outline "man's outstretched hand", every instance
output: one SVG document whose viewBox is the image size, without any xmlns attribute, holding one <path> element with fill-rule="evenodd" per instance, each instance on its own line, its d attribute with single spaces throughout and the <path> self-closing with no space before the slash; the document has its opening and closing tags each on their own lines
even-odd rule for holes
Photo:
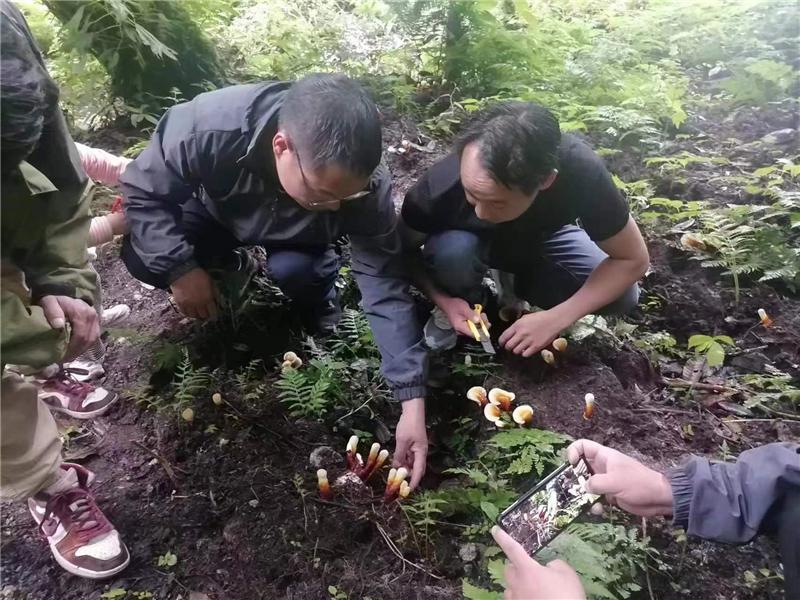
<svg viewBox="0 0 800 600">
<path fill-rule="evenodd" d="M 425 414 L 425 404 L 423 398 L 416 398 L 402 403 L 402 413 L 396 428 L 396 444 L 392 467 L 405 467 L 410 470 L 411 476 L 409 485 L 412 490 L 417 487 L 425 472 L 428 448 L 428 441 Z"/>
<path fill-rule="evenodd" d="M 205 319 L 216 319 L 218 312 L 218 294 L 215 283 L 206 271 L 201 268 L 195 268 L 184 274 L 173 282 L 170 287 L 175 301 L 182 313 L 187 317 Z"/>
<path fill-rule="evenodd" d="M 500 345 L 510 352 L 528 358 L 549 345 L 569 324 L 563 324 L 549 311 L 538 312 L 525 314 L 515 321 L 499 338 Z"/>
<path fill-rule="evenodd" d="M 581 439 L 572 443 L 567 450 L 567 456 L 570 463 L 575 465 L 581 456 L 588 462 L 595 474 L 588 479 L 586 487 L 589 492 L 604 495 L 609 503 L 614 504 L 626 511 L 633 514 L 646 517 L 671 515 L 673 508 L 673 498 L 671 485 L 664 475 L 617 451 L 590 440 Z"/>
<path fill-rule="evenodd" d="M 51 327 L 55 329 L 63 329 L 68 322 L 70 326 L 70 337 L 66 353 L 62 360 L 67 361 L 72 360 L 86 350 L 99 338 L 100 332 L 98 315 L 95 309 L 82 300 L 64 296 L 47 295 L 41 298 L 38 303 Z"/>
</svg>

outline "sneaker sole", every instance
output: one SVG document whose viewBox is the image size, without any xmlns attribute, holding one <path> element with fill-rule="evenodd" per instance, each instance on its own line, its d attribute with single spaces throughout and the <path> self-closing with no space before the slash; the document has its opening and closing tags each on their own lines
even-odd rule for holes
<svg viewBox="0 0 800 600">
<path fill-rule="evenodd" d="M 55 406 L 44 401 L 45 404 L 51 411 L 63 413 L 76 419 L 82 420 L 94 418 L 104 414 L 118 401 L 119 397 L 118 394 L 113 400 L 106 405 L 96 410 L 87 412 L 88 411 L 77 412 L 61 406 Z"/>
<path fill-rule="evenodd" d="M 83 578 L 92 579 L 103 579 L 111 577 L 119 573 L 129 565 L 130 561 L 130 554 L 125 546 L 127 557 L 125 562 L 118 566 L 106 571 L 93 571 L 79 567 L 70 563 L 60 555 L 54 546 L 50 546 L 52 554 L 60 566 L 66 571 L 72 574 Z"/>
</svg>

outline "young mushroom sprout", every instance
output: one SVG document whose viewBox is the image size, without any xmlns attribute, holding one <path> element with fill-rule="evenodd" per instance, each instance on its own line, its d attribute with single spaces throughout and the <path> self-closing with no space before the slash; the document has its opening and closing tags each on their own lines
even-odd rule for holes
<svg viewBox="0 0 800 600">
<path fill-rule="evenodd" d="M 218 392 L 213 394 L 212 395 L 212 402 L 217 406 L 219 406 L 223 404 L 223 400 L 222 395 Z"/>
<path fill-rule="evenodd" d="M 595 396 L 591 393 L 587 393 L 585 396 L 585 408 L 583 414 L 583 419 L 587 420 L 591 419 L 593 414 L 595 401 Z"/>
<path fill-rule="evenodd" d="M 764 327 L 769 327 L 773 324 L 773 320 L 770 318 L 765 309 L 759 308 L 757 312 L 759 319 L 761 323 Z"/>
<path fill-rule="evenodd" d="M 539 353 L 546 364 L 553 365 L 555 362 L 555 358 L 553 353 L 550 350 L 544 349 Z"/>
<path fill-rule="evenodd" d="M 372 444 L 366 463 L 357 451 L 358 441 L 358 437 L 354 435 L 349 438 L 346 449 L 346 456 L 347 468 L 365 482 L 378 470 L 383 466 L 388 458 L 389 452 L 380 448 L 380 444 L 376 442 Z"/>
<path fill-rule="evenodd" d="M 297 369 L 303 364 L 301 359 L 292 351 L 288 351 L 283 355 L 282 370 L 293 369 Z"/>
<path fill-rule="evenodd" d="M 555 339 L 552 343 L 554 349 L 559 352 L 564 352 L 568 345 L 568 340 L 562 337 L 560 337 Z"/>
<path fill-rule="evenodd" d="M 408 471 L 405 467 L 401 467 L 398 469 L 391 469 L 387 480 L 387 484 L 384 495 L 384 503 L 388 503 L 398 498 L 402 485 L 408 475 Z"/>
<path fill-rule="evenodd" d="M 333 493 L 330 486 L 327 476 L 327 471 L 324 469 L 317 470 L 318 486 L 321 499 L 328 500 L 333 500 Z"/>
</svg>

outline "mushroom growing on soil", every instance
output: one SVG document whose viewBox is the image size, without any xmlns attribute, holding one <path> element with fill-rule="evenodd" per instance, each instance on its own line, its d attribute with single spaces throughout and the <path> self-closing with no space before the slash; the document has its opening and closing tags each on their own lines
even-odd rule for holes
<svg viewBox="0 0 800 600">
<path fill-rule="evenodd" d="M 513 412 L 512 417 L 515 422 L 520 425 L 525 426 L 530 425 L 533 419 L 533 408 L 529 405 L 519 405 Z"/>
<path fill-rule="evenodd" d="M 499 406 L 502 410 L 507 412 L 510 411 L 512 402 L 515 400 L 515 394 L 499 388 L 493 388 L 488 395 L 489 402 L 495 406 Z"/>
<path fill-rule="evenodd" d="M 585 396 L 585 408 L 583 414 L 583 419 L 587 420 L 591 419 L 593 414 L 595 401 L 595 396 L 591 393 L 587 393 Z"/>
<path fill-rule="evenodd" d="M 499 406 L 489 403 L 484 408 L 484 415 L 486 419 L 493 423 L 497 423 L 500 419 L 502 415 L 502 412 Z"/>
<path fill-rule="evenodd" d="M 399 496 L 400 489 L 405 480 L 408 475 L 408 471 L 405 467 L 401 467 L 398 469 L 391 469 L 387 480 L 387 484 L 384 495 L 384 503 L 389 503 Z"/>
<path fill-rule="evenodd" d="M 757 312 L 759 319 L 761 323 L 764 327 L 769 327 L 773 324 L 773 320 L 770 318 L 765 309 L 759 308 Z"/>
<path fill-rule="evenodd" d="M 383 466 L 387 459 L 389 454 L 388 450 L 381 450 L 379 442 L 373 443 L 370 450 L 366 463 L 357 451 L 358 441 L 358 437 L 354 435 L 349 438 L 346 449 L 346 461 L 348 470 L 353 473 L 365 482 L 378 470 Z"/>
<path fill-rule="evenodd" d="M 543 349 L 540 353 L 543 360 L 549 365 L 553 365 L 555 362 L 554 354 L 549 350 Z"/>
<path fill-rule="evenodd" d="M 564 337 L 560 337 L 555 339 L 552 343 L 554 349 L 559 352 L 564 352 L 568 346 L 568 342 Z"/>
<path fill-rule="evenodd" d="M 303 365 L 302 360 L 298 357 L 296 353 L 292 351 L 287 351 L 283 356 L 283 362 L 285 366 L 288 362 L 288 366 L 296 369 Z"/>
<path fill-rule="evenodd" d="M 472 401 L 477 403 L 481 407 L 485 405 L 489 400 L 485 388 L 480 386 L 476 386 L 471 388 L 467 391 L 467 398 Z"/>
<path fill-rule="evenodd" d="M 333 493 L 330 486 L 327 476 L 327 471 L 324 469 L 317 470 L 318 486 L 321 499 L 328 500 L 333 500 Z"/>
</svg>

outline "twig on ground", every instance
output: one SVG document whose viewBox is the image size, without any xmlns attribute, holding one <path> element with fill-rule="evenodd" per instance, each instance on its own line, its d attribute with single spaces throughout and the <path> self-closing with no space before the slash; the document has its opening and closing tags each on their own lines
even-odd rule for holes
<svg viewBox="0 0 800 600">
<path fill-rule="evenodd" d="M 175 468 L 161 455 L 147 446 L 143 442 L 136 440 L 132 440 L 132 443 L 149 453 L 159 462 L 165 472 L 176 490 L 180 488 L 175 472 Z"/>
<path fill-rule="evenodd" d="M 649 566 L 645 561 L 645 573 L 648 590 L 651 600 L 655 600 L 655 598 L 652 587 L 649 571 L 650 571 Z M 647 519 L 644 517 L 642 517 L 642 528 L 643 536 L 647 538 Z"/>
<path fill-rule="evenodd" d="M 403 565 L 408 565 L 423 572 L 432 577 L 438 580 L 444 579 L 444 577 L 435 574 L 421 566 L 405 558 L 402 553 L 397 547 L 384 529 L 378 522 L 374 523 L 380 534 L 393 554 L 403 561 Z"/>
<path fill-rule="evenodd" d="M 741 393 L 742 390 L 738 388 L 721 385 L 690 381 L 682 379 L 673 379 L 665 378 L 663 383 L 667 386 L 673 388 L 685 388 L 691 390 L 710 391 L 716 393 L 722 393 L 726 392 L 733 393 Z"/>
</svg>

